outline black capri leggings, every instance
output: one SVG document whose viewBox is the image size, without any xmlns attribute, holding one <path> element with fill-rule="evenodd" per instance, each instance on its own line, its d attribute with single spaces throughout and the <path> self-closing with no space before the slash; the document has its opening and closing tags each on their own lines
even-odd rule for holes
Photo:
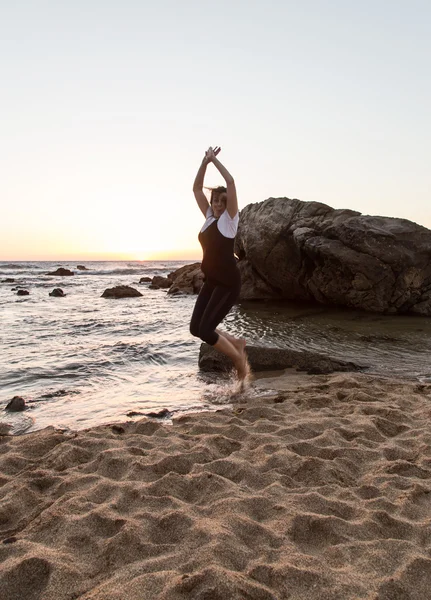
<svg viewBox="0 0 431 600">
<path fill-rule="evenodd" d="M 239 296 L 240 288 L 240 282 L 236 285 L 232 287 L 227 287 L 222 285 L 217 282 L 206 279 L 200 292 L 195 305 L 190 324 L 190 331 L 192 335 L 200 338 L 210 345 L 216 344 L 219 337 L 215 330 L 219 324 L 227 314 L 232 307 Z"/>
</svg>

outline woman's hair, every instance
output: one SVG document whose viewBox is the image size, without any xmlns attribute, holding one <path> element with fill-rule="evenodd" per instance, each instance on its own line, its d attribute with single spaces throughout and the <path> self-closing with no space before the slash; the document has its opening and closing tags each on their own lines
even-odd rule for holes
<svg viewBox="0 0 431 600">
<path fill-rule="evenodd" d="M 222 193 L 227 193 L 227 188 L 224 186 L 219 186 L 215 188 L 210 188 L 206 187 L 205 189 L 210 190 L 211 193 L 210 198 L 210 204 L 211 206 L 215 197 Z"/>
</svg>

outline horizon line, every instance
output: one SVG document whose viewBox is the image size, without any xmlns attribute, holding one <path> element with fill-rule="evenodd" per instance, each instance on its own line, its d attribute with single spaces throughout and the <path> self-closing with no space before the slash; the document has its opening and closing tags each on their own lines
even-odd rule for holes
<svg viewBox="0 0 431 600">
<path fill-rule="evenodd" d="M 44 259 L 40 258 L 32 259 L 4 259 L 0 258 L 0 263 L 7 262 L 13 262 L 17 263 L 22 262 L 156 262 L 169 261 L 173 262 L 190 261 L 202 261 L 202 257 L 200 258 L 168 258 L 146 259 L 137 259 L 133 258 L 125 259 L 118 259 L 112 258 L 100 259 L 73 259 L 75 258 L 67 259 L 56 259 L 48 258 Z"/>
</svg>

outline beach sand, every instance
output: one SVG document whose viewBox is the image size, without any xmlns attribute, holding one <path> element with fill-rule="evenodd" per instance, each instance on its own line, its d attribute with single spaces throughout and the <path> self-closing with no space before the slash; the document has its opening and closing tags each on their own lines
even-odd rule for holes
<svg viewBox="0 0 431 600">
<path fill-rule="evenodd" d="M 18 437 L 0 436 L 0 599 L 7 600 L 129 600 L 155 599 L 244 600 L 302 599 L 313 600 L 427 600 L 431 595 L 431 385 L 377 378 L 362 374 L 341 374 L 310 376 L 286 373 L 280 377 L 256 380 L 255 387 L 262 392 L 239 399 L 237 404 L 223 410 L 182 416 L 167 424 L 148 419 L 72 433 L 49 429 Z"/>
</svg>

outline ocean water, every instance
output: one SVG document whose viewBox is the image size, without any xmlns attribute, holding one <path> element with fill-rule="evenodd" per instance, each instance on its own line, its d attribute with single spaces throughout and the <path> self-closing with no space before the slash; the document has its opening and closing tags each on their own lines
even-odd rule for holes
<svg viewBox="0 0 431 600">
<path fill-rule="evenodd" d="M 11 424 L 13 434 L 31 431 L 51 425 L 64 428 L 81 429 L 100 424 L 139 418 L 148 413 L 167 409 L 173 413 L 211 408 L 228 401 L 233 382 L 200 375 L 197 364 L 200 342 L 190 335 L 188 327 L 196 296 L 169 296 L 165 290 L 151 290 L 148 283 L 138 284 L 141 277 L 168 274 L 188 261 L 126 262 L 87 262 L 87 271 L 78 271 L 76 262 L 0 262 L 0 422 Z M 231 333 L 245 337 L 250 344 L 311 350 L 369 366 L 370 371 L 389 377 L 406 377 L 424 381 L 431 380 L 431 319 L 412 316 L 384 316 L 341 309 L 299 304 L 247 302 L 236 305 L 221 326 Z M 120 284 L 131 285 L 143 293 L 142 297 L 117 300 L 100 298 L 105 289 Z M 30 408 L 23 413 L 9 414 L 2 409 L 15 394 L 24 397 Z M 74 270 L 74 277 L 58 277 L 46 275 L 60 266 Z M 49 297 L 49 291 L 60 286 L 66 294 L 64 298 Z M 17 296 L 16 286 L 29 290 L 30 296 Z"/>
</svg>

